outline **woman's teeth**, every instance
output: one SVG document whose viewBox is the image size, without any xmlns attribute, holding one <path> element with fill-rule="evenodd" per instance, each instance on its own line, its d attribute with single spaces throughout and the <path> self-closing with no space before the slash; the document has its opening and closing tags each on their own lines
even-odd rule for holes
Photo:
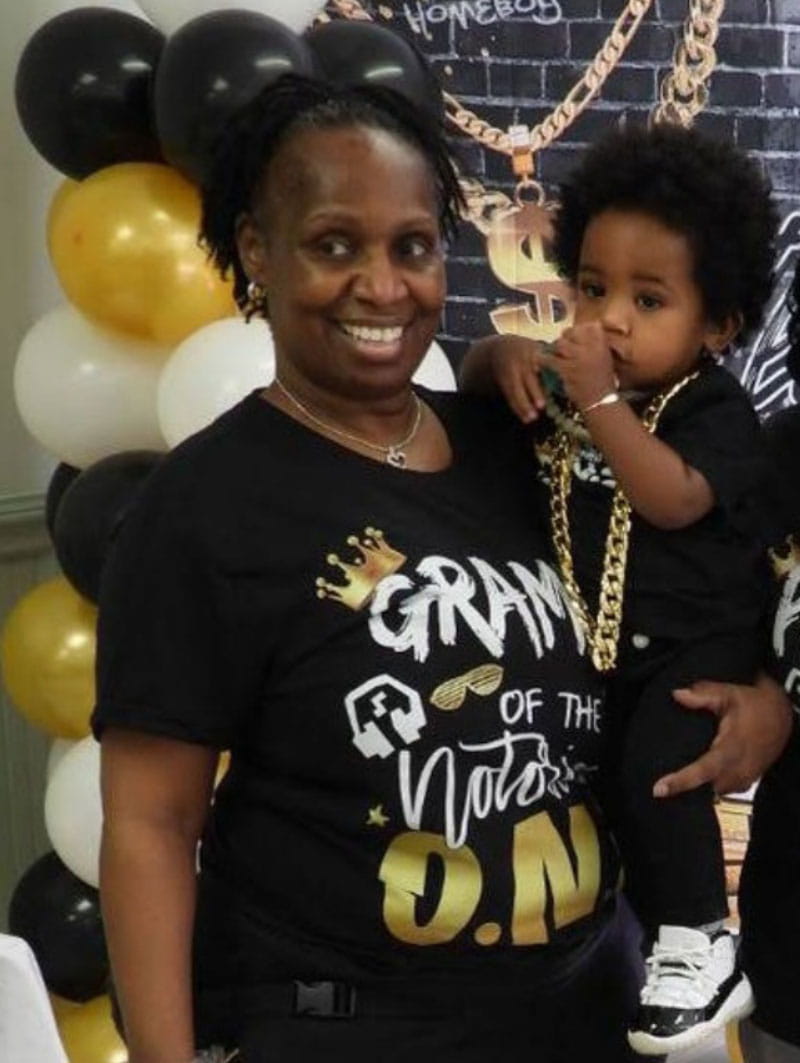
<svg viewBox="0 0 800 1063">
<path fill-rule="evenodd" d="M 399 341 L 403 332 L 402 326 L 386 327 L 371 327 L 340 323 L 341 329 L 348 335 L 358 341 L 366 342 L 392 344 Z"/>
</svg>

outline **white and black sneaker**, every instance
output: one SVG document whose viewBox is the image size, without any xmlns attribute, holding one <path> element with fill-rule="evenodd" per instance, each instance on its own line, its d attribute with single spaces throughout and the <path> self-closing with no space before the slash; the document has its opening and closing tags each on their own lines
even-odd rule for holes
<svg viewBox="0 0 800 1063">
<path fill-rule="evenodd" d="M 628 1031 L 628 1042 L 636 1052 L 645 1055 L 663 1055 L 693 1045 L 721 1029 L 730 1021 L 745 1017 L 753 1011 L 754 1001 L 750 983 L 737 964 L 734 939 L 728 931 L 722 929 L 712 937 L 697 929 L 677 926 L 660 926 L 658 939 L 646 961 L 648 977 L 640 995 L 640 1004 L 633 1028 Z"/>
</svg>

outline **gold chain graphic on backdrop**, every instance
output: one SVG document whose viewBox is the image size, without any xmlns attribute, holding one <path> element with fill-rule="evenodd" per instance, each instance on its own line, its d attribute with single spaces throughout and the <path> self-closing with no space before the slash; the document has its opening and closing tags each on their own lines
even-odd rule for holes
<svg viewBox="0 0 800 1063">
<path fill-rule="evenodd" d="M 653 120 L 677 123 L 689 126 L 707 103 L 709 91 L 707 83 L 716 65 L 716 54 L 714 48 L 718 34 L 720 17 L 724 9 L 724 0 L 689 0 L 689 14 L 684 25 L 683 37 L 676 43 L 672 68 L 660 85 L 660 101 L 653 112 Z"/>
<path fill-rule="evenodd" d="M 498 190 L 487 190 L 477 178 L 461 177 L 466 203 L 465 218 L 486 237 L 487 257 L 494 276 L 504 285 L 529 297 L 526 303 L 503 303 L 490 310 L 491 323 L 499 334 L 513 333 L 549 343 L 562 331 L 571 314 L 571 292 L 553 267 L 548 252 L 552 234 L 552 212 L 557 204 L 547 201 L 541 185 L 534 179 L 534 155 L 557 140 L 598 94 L 626 50 L 653 0 L 628 0 L 601 47 L 565 98 L 533 129 L 518 123 L 505 131 L 495 127 L 462 105 L 455 97 L 443 91 L 447 118 L 462 132 L 486 148 L 508 155 L 517 181 L 514 196 Z M 688 0 L 688 15 L 673 54 L 673 66 L 660 85 L 660 100 L 651 114 L 652 121 L 671 121 L 689 125 L 706 104 L 708 96 L 707 82 L 716 64 L 715 43 L 725 0 Z M 374 21 L 359 0 L 331 0 L 334 8 L 346 19 Z"/>
<path fill-rule="evenodd" d="M 447 117 L 463 132 L 485 147 L 513 157 L 524 149 L 533 154 L 553 143 L 575 120 L 598 93 L 622 56 L 652 4 L 652 0 L 628 0 L 608 36 L 580 79 L 551 113 L 529 131 L 526 126 L 516 127 L 527 131 L 527 145 L 520 145 L 520 135 L 495 127 L 465 107 L 452 95 L 443 91 Z M 708 96 L 707 82 L 717 62 L 714 47 L 725 0 L 688 0 L 689 12 L 683 28 L 683 38 L 677 42 L 673 56 L 673 67 L 662 83 L 659 103 L 653 114 L 654 121 L 678 121 L 688 125 L 704 106 Z M 352 20 L 374 21 L 359 0 L 330 0 L 342 17 Z"/>
<path fill-rule="evenodd" d="M 530 172 L 526 174 L 515 171 L 521 178 L 533 176 L 532 156 L 555 141 L 572 124 L 599 92 L 634 36 L 642 19 L 651 6 L 652 0 L 629 0 L 600 49 L 579 80 L 550 114 L 529 131 L 527 126 L 512 127 L 507 133 L 494 128 L 463 107 L 452 97 L 445 94 L 449 117 L 463 131 L 487 147 L 510 154 L 520 168 L 527 165 L 530 156 Z"/>
<path fill-rule="evenodd" d="M 568 506 L 574 456 L 580 439 L 576 434 L 562 428 L 557 431 L 545 446 L 550 460 L 551 498 L 551 522 L 553 543 L 565 588 L 587 638 L 594 666 L 601 672 L 611 671 L 616 664 L 622 616 L 624 588 L 631 520 L 631 506 L 619 487 L 614 491 L 602 571 L 597 616 L 593 618 L 575 577 L 569 525 Z M 699 374 L 695 372 L 682 378 L 670 388 L 659 393 L 653 398 L 643 413 L 642 424 L 649 433 L 653 433 L 668 402 Z M 573 418 L 579 423 L 579 415 L 575 412 Z"/>
<path fill-rule="evenodd" d="M 608 37 L 582 76 L 556 108 L 530 131 L 525 127 L 526 132 L 524 153 L 531 156 L 557 139 L 581 113 L 600 90 L 633 37 L 642 19 L 652 5 L 652 0 L 627 0 L 624 10 L 615 23 Z M 442 91 L 448 119 L 464 133 L 485 147 L 514 157 L 520 153 L 519 135 L 494 127 L 461 104 L 454 96 Z M 358 0 L 332 0 L 334 8 L 346 19 L 372 21 L 372 17 Z"/>
</svg>

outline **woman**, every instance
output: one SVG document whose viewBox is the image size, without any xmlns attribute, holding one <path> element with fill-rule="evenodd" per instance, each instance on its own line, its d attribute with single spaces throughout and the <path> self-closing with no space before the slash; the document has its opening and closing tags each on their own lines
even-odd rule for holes
<svg viewBox="0 0 800 1063">
<path fill-rule="evenodd" d="M 539 1062 L 629 1058 L 624 1023 L 636 996 L 636 963 L 617 913 L 617 855 L 588 789 L 603 721 L 601 694 L 533 512 L 528 458 L 515 426 L 482 405 L 412 389 L 411 378 L 435 333 L 445 294 L 442 243 L 460 206 L 457 181 L 440 134 L 398 97 L 369 88 L 340 90 L 284 78 L 247 108 L 225 137 L 206 193 L 203 236 L 220 268 L 233 268 L 237 298 L 249 313 L 269 313 L 276 349 L 276 380 L 169 455 L 126 523 L 105 580 L 99 635 L 98 734 L 102 734 L 105 819 L 101 874 L 108 939 L 132 1063 L 189 1063 L 196 1046 L 237 1045 L 244 1063 L 421 1059 L 465 1063 L 528 1055 Z M 713 778 L 736 782 L 774 757 L 782 739 L 783 703 L 772 700 L 773 728 L 759 729 L 765 761 L 735 739 L 752 718 L 750 694 L 715 687 L 684 695 L 687 702 L 729 711 L 710 754 L 669 782 L 677 788 Z M 208 808 L 219 751 L 231 749 L 231 767 Z M 202 834 L 201 869 L 196 886 L 194 857 Z"/>
<path fill-rule="evenodd" d="M 800 1018 L 797 1003 L 800 992 L 800 901 L 800 742 L 796 733 L 784 753 L 762 780 L 755 796 L 750 844 L 742 876 L 740 897 L 743 937 L 743 955 L 756 997 L 756 1010 L 751 1020 L 741 1025 L 741 1042 L 746 1063 L 800 1063 Z M 765 438 L 769 452 L 771 476 L 764 508 L 771 515 L 779 600 L 772 635 L 773 650 L 794 705 L 800 709 L 800 479 L 797 462 L 800 445 L 800 410 L 795 405 L 772 416 L 766 425 Z M 798 263 L 790 293 L 789 351 L 787 369 L 800 387 L 800 267 Z"/>
</svg>

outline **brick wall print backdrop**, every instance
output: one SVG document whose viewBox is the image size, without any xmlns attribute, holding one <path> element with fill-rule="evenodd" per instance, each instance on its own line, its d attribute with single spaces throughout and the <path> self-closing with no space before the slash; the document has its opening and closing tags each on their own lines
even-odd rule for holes
<svg viewBox="0 0 800 1063">
<path fill-rule="evenodd" d="M 444 88 L 480 117 L 503 129 L 516 120 L 532 127 L 552 110 L 581 76 L 624 9 L 624 0 L 391 0 L 363 4 L 374 19 L 414 41 L 429 56 Z M 709 100 L 696 120 L 697 127 L 733 141 L 759 157 L 769 174 L 781 209 L 780 278 L 762 332 L 728 364 L 746 384 L 762 416 L 797 399 L 783 367 L 785 351 L 785 290 L 800 247 L 800 0 L 726 0 L 715 47 L 717 62 L 709 83 Z M 673 50 L 689 12 L 690 0 L 654 0 L 627 49 L 596 98 L 556 142 L 537 155 L 537 177 L 550 198 L 586 143 L 620 120 L 644 122 L 658 98 L 658 87 L 672 65 Z M 458 360 L 469 338 L 492 331 L 489 311 L 498 304 L 525 299 L 496 281 L 487 264 L 484 239 L 474 227 L 466 226 L 449 259 L 450 293 L 445 316 L 443 342 L 453 360 Z M 507 155 L 486 149 L 457 132 L 454 137 L 469 173 L 489 188 L 512 192 L 513 180 Z"/>
</svg>

